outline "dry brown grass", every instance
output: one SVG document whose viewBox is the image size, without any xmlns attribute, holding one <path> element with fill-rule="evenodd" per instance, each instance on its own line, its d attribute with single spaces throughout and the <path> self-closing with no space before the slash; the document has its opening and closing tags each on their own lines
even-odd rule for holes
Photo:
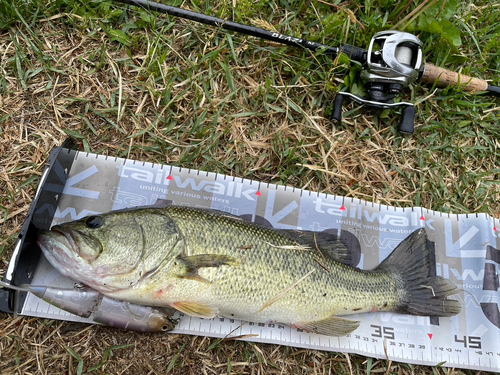
<svg viewBox="0 0 500 375">
<path fill-rule="evenodd" d="M 95 373 L 117 374 L 165 374 L 169 372 L 177 374 L 349 374 L 364 373 L 369 360 L 372 374 L 429 374 L 429 368 L 422 366 L 411 366 L 384 360 L 373 360 L 350 354 L 332 353 L 267 344 L 258 344 L 240 341 L 221 341 L 213 338 L 170 334 L 141 334 L 133 332 L 123 332 L 105 327 L 86 326 L 79 324 L 44 320 L 25 317 L 14 318 L 5 314 L 0 314 L 2 318 L 0 330 L 7 338 L 0 340 L 0 374 L 76 374 L 78 370 L 78 361 L 67 349 L 72 348 L 81 358 L 84 364 L 84 372 L 101 363 L 105 362 Z M 458 370 L 441 368 L 434 371 L 450 375 L 463 373 Z M 104 360 L 106 349 L 120 344 L 127 347 L 112 350 L 111 356 Z M 171 368 L 174 361 L 176 368 Z"/>
<path fill-rule="evenodd" d="M 487 180 L 498 178 L 498 159 L 495 153 L 478 157 L 465 152 L 458 161 L 457 154 L 443 152 L 438 146 L 453 148 L 441 127 L 442 143 L 434 140 L 429 126 L 447 116 L 426 89 L 419 90 L 421 116 L 417 120 L 417 128 L 425 130 L 422 136 L 402 139 L 391 130 L 399 118 L 379 119 L 366 112 L 358 112 L 337 129 L 325 117 L 324 107 L 332 97 L 324 88 L 329 79 L 335 87 L 344 68 L 334 66 L 321 68 L 309 78 L 303 74 L 290 85 L 304 55 L 296 52 L 290 63 L 282 55 L 257 48 L 256 44 L 235 37 L 235 59 L 229 46 L 212 30 L 180 21 L 170 30 L 167 44 L 156 44 L 158 36 L 146 27 L 128 51 L 100 30 L 97 22 L 88 22 L 77 15 L 59 14 L 49 19 L 39 20 L 32 33 L 19 23 L 0 33 L 0 73 L 4 87 L 0 100 L 0 276 L 5 272 L 15 238 L 22 225 L 50 150 L 64 141 L 69 134 L 81 137 L 85 148 L 97 153 L 206 170 L 364 199 L 385 204 L 403 206 L 421 205 L 428 208 L 475 212 L 484 210 L 496 217 L 500 216 L 498 184 L 461 185 L 464 171 L 478 172 Z M 84 372 L 102 362 L 108 347 L 126 344 L 132 345 L 114 350 L 107 363 L 94 371 L 115 374 L 164 374 L 168 371 L 181 374 L 364 373 L 371 365 L 371 373 L 397 374 L 460 373 L 454 370 L 405 365 L 348 355 L 245 342 L 219 342 L 213 338 L 122 332 L 114 329 L 0 314 L 0 374 L 74 374 L 78 372 L 78 361 L 67 348 L 74 350 L 82 359 Z M 480 138 L 463 137 L 458 140 L 462 149 L 490 142 Z M 484 114 L 484 122 L 495 121 L 495 110 Z M 155 48 L 162 48 L 167 56 L 160 62 Z M 423 148 L 432 142 L 433 149 Z"/>
</svg>

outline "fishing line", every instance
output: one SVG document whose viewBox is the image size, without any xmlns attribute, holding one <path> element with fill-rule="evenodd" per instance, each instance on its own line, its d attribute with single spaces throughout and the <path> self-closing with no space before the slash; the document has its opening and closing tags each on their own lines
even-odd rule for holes
<svg viewBox="0 0 500 375">
<path fill-rule="evenodd" d="M 23 286 L 18 287 L 11 284 L 6 283 L 2 281 L 0 281 L 0 287 L 8 289 L 10 289 L 21 292 L 30 292 L 30 290 L 26 287 L 22 285 Z"/>
</svg>

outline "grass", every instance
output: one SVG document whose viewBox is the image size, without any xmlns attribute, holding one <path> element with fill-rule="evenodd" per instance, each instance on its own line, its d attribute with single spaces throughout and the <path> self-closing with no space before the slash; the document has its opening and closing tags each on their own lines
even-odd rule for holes
<svg viewBox="0 0 500 375">
<path fill-rule="evenodd" d="M 202 25 L 104 1 L 62 0 L 27 0 L 16 3 L 0 0 L 0 233 L 0 276 L 5 272 L 15 239 L 26 215 L 49 151 L 70 135 L 81 140 L 86 151 L 221 173 L 397 206 L 420 206 L 444 212 L 465 213 L 485 212 L 500 218 L 499 101 L 487 95 L 473 95 L 454 88 L 440 90 L 415 84 L 400 99 L 417 102 L 416 134 L 403 138 L 395 131 L 400 116 L 391 112 L 376 113 L 348 104 L 341 126 L 328 121 L 334 94 L 346 85 L 355 90 L 361 83 L 355 74 L 360 68 L 304 51 L 223 32 Z M 2 315 L 0 322 L 0 373 L 167 373 L 273 373 L 457 373 L 461 371 L 393 363 L 351 355 L 195 337 L 125 333 L 102 327 L 82 327 L 67 323 Z M 217 1 L 185 0 L 183 7 L 332 45 L 343 42 L 366 47 L 373 33 L 396 26 L 419 34 L 428 62 L 489 80 L 498 85 L 500 14 L 498 1 L 447 1 L 439 15 L 428 1 L 399 0 L 335 2 L 336 6 L 302 0 Z M 431 22 L 437 17 L 449 28 L 439 30 Z M 461 36 L 461 45 L 452 42 L 457 31 Z"/>
</svg>

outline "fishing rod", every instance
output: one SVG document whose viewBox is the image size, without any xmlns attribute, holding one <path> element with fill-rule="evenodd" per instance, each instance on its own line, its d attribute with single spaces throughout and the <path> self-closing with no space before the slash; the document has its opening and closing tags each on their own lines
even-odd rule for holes
<svg viewBox="0 0 500 375">
<path fill-rule="evenodd" d="M 491 85 L 487 81 L 454 72 L 428 63 L 424 64 L 423 59 L 422 44 L 418 37 L 409 33 L 393 30 L 380 32 L 374 35 L 370 43 L 368 50 L 347 44 L 339 47 L 334 47 L 311 41 L 234 22 L 192 11 L 147 0 L 115 0 L 122 3 L 140 7 L 144 9 L 186 19 L 223 29 L 248 35 L 289 46 L 298 47 L 325 54 L 333 58 L 342 53 L 348 56 L 350 60 L 358 62 L 365 68 L 361 71 L 361 77 L 365 84 L 368 95 L 364 97 L 347 92 L 339 92 L 335 98 L 331 118 L 337 122 L 341 122 L 343 102 L 347 98 L 359 104 L 376 109 L 401 108 L 401 121 L 398 128 L 400 132 L 410 134 L 414 132 L 415 109 L 413 103 L 393 101 L 409 84 L 418 81 L 439 87 L 458 86 L 466 91 L 475 92 L 487 92 L 500 97 L 500 87 Z"/>
</svg>

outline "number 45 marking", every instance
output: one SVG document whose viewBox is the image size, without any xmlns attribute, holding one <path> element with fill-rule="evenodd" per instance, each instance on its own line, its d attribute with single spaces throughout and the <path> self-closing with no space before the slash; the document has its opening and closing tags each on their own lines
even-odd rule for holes
<svg viewBox="0 0 500 375">
<path fill-rule="evenodd" d="M 463 339 L 458 338 L 456 334 L 455 337 L 455 342 L 458 343 L 462 343 L 466 349 L 468 347 L 474 349 L 481 349 L 482 347 L 481 343 L 481 339 L 480 337 L 472 336 L 463 336 Z"/>
</svg>

